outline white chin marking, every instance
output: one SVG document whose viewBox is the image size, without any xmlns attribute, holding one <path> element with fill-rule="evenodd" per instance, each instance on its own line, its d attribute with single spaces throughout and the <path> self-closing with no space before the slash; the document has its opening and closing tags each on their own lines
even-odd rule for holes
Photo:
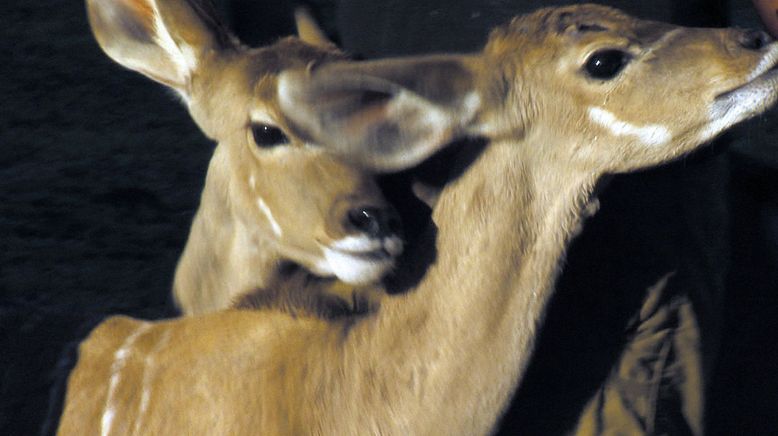
<svg viewBox="0 0 778 436">
<path fill-rule="evenodd" d="M 367 252 L 379 250 L 382 246 L 381 240 L 369 237 L 365 235 L 360 235 L 358 236 L 348 236 L 333 242 L 330 246 L 330 248 L 343 251 L 362 252 Z"/>
<path fill-rule="evenodd" d="M 774 104 L 778 95 L 778 72 L 774 71 L 778 57 L 778 43 L 772 43 L 770 48 L 746 79 L 746 84 L 715 99 L 709 110 L 709 123 L 700 134 L 700 142 L 708 141 L 729 127 L 737 123 L 762 112 Z"/>
<path fill-rule="evenodd" d="M 354 254 L 328 248 L 324 248 L 325 261 L 333 275 L 344 282 L 357 285 L 373 283 L 381 279 L 394 265 L 394 258 L 387 255 L 383 256 L 366 254 Z"/>
<path fill-rule="evenodd" d="M 756 83 L 752 83 L 732 92 L 728 95 L 715 100 L 709 112 L 710 120 L 709 125 L 701 132 L 700 142 L 708 141 L 729 127 L 761 112 L 774 102 L 776 92 L 774 88 L 778 82 L 777 74 L 771 79 Z"/>
<path fill-rule="evenodd" d="M 588 112 L 590 120 L 606 129 L 615 136 L 632 136 L 637 138 L 644 144 L 650 146 L 659 146 L 668 143 L 672 138 L 671 134 L 665 126 L 656 124 L 651 124 L 640 126 L 635 125 L 619 119 L 612 113 L 600 107 L 590 107 Z"/>
<path fill-rule="evenodd" d="M 392 236 L 381 239 L 372 238 L 364 235 L 358 236 L 348 236 L 334 242 L 328 247 L 332 249 L 346 252 L 363 253 L 374 252 L 383 249 L 392 256 L 397 256 L 401 254 L 403 250 L 403 242 L 398 236 Z"/>
<path fill-rule="evenodd" d="M 317 266 L 320 273 L 334 276 L 346 283 L 361 285 L 377 282 L 394 266 L 396 257 L 403 252 L 403 242 L 399 237 L 393 236 L 380 239 L 374 238 L 364 235 L 348 236 L 333 242 L 329 247 L 323 247 L 324 258 Z"/>
</svg>

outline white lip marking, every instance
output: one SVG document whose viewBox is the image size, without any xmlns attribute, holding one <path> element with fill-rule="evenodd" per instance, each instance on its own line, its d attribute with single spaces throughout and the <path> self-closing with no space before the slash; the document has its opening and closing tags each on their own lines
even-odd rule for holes
<svg viewBox="0 0 778 436">
<path fill-rule="evenodd" d="M 614 136 L 635 136 L 646 145 L 657 146 L 668 143 L 672 138 L 671 134 L 665 126 L 656 124 L 651 124 L 643 126 L 637 126 L 627 122 L 620 120 L 612 113 L 602 108 L 596 107 L 590 107 L 588 113 L 591 120 L 609 130 Z"/>
<path fill-rule="evenodd" d="M 725 99 L 715 101 L 709 111 L 709 117 L 710 121 L 708 125 L 700 134 L 700 138 L 703 142 L 711 139 L 727 128 L 751 116 L 769 100 L 772 90 L 770 86 L 758 86 L 741 90 L 740 92 L 736 91 Z"/>
<path fill-rule="evenodd" d="M 700 140 L 703 142 L 710 140 L 729 126 L 733 125 L 747 116 L 750 108 L 754 106 L 759 101 L 758 96 L 754 95 L 744 101 L 734 104 L 726 108 L 722 108 L 714 104 L 709 112 L 710 122 L 706 128 L 700 133 Z"/>
<path fill-rule="evenodd" d="M 709 123 L 700 135 L 700 140 L 704 142 L 713 138 L 727 128 L 757 113 L 763 108 L 772 104 L 775 98 L 775 88 L 778 81 L 775 73 L 768 73 L 772 75 L 761 79 L 772 68 L 778 63 L 778 43 L 773 43 L 770 49 L 763 57 L 747 78 L 745 83 L 739 87 L 715 99 L 709 110 Z"/>
<path fill-rule="evenodd" d="M 349 253 L 356 254 L 374 252 L 383 249 L 391 255 L 394 256 L 401 254 L 403 249 L 403 242 L 398 236 L 392 236 L 381 239 L 373 238 L 362 235 L 359 236 L 348 236 L 333 242 L 328 248 Z"/>
<path fill-rule="evenodd" d="M 364 235 L 359 236 L 348 236 L 333 242 L 330 246 L 332 249 L 351 252 L 365 252 L 376 251 L 382 247 L 381 240 L 369 237 Z"/>
<path fill-rule="evenodd" d="M 272 213 L 270 209 L 267 205 L 262 198 L 257 198 L 257 204 L 259 209 L 266 217 L 270 223 L 271 227 L 273 231 L 277 237 L 282 237 L 283 233 L 281 228 L 277 221 L 274 218 Z"/>
<path fill-rule="evenodd" d="M 778 44 L 773 44 L 769 51 L 765 55 L 760 61 L 758 65 L 754 68 L 747 78 L 747 82 L 750 82 L 759 76 L 763 74 L 773 67 L 778 61 Z"/>
<path fill-rule="evenodd" d="M 122 345 L 114 354 L 114 361 L 111 366 L 111 375 L 106 400 L 106 406 L 103 414 L 101 418 L 101 436 L 106 436 L 110 433 L 116 411 L 114 405 L 114 397 L 119 384 L 121 380 L 121 372 L 126 365 L 126 361 L 132 347 L 140 335 L 147 331 L 151 327 L 151 323 L 142 323 L 139 328 L 127 337 Z"/>
<path fill-rule="evenodd" d="M 359 257 L 342 251 L 326 248 L 323 251 L 328 268 L 337 278 L 347 283 L 360 285 L 373 283 L 381 279 L 385 273 L 389 271 L 394 264 L 394 258 L 389 257 L 374 259 Z"/>
<path fill-rule="evenodd" d="M 253 174 L 249 178 L 249 184 L 252 190 L 252 191 L 256 189 L 256 180 Z"/>
<path fill-rule="evenodd" d="M 330 274 L 347 283 L 361 285 L 377 282 L 394 266 L 396 257 L 403 252 L 403 243 L 399 237 L 393 236 L 379 239 L 361 235 L 359 236 L 348 236 L 333 242 L 329 247 L 323 247 L 324 259 L 317 267 L 320 274 Z"/>
</svg>

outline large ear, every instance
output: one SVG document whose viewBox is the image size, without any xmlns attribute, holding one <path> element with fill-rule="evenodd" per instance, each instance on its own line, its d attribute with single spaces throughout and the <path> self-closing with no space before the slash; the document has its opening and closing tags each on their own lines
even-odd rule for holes
<svg viewBox="0 0 778 436">
<path fill-rule="evenodd" d="M 279 99 L 281 108 L 291 127 L 308 140 L 326 147 L 368 168 L 379 171 L 395 171 L 415 166 L 453 140 L 466 134 L 481 105 L 480 97 L 476 90 L 475 57 L 465 56 L 441 55 L 367 62 L 342 62 L 329 64 L 306 71 L 288 71 L 279 76 Z"/>
<path fill-rule="evenodd" d="M 313 17 L 310 10 L 306 7 L 296 7 L 294 13 L 296 28 L 298 37 L 305 42 L 313 45 L 327 47 L 336 45 L 329 39 Z"/>
<path fill-rule="evenodd" d="M 212 4 L 207 0 L 87 0 L 88 17 L 93 32 L 99 44 L 106 54 L 118 63 L 171 87 L 187 98 L 189 79 L 200 63 L 205 53 L 226 49 L 236 43 L 217 18 Z"/>
</svg>

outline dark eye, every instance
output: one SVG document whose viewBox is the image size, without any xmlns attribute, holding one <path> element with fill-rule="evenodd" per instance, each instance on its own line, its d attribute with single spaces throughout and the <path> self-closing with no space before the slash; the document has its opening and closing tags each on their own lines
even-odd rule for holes
<svg viewBox="0 0 778 436">
<path fill-rule="evenodd" d="M 587 60 L 584 67 L 588 75 L 593 78 L 601 80 L 607 80 L 616 76 L 631 59 L 630 55 L 620 50 L 610 49 L 595 52 Z"/>
<path fill-rule="evenodd" d="M 255 124 L 251 127 L 254 140 L 257 146 L 264 148 L 272 148 L 272 147 L 289 143 L 289 139 L 287 137 L 279 128 L 264 124 Z"/>
</svg>

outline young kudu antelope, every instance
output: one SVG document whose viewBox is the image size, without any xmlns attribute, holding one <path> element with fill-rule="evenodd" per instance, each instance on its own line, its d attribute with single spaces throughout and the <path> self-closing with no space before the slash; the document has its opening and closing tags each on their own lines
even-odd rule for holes
<svg viewBox="0 0 778 436">
<path fill-rule="evenodd" d="M 364 284 L 379 280 L 394 264 L 403 247 L 397 232 L 399 222 L 370 177 L 329 156 L 289 131 L 278 114 L 276 76 L 281 70 L 343 58 L 305 13 L 297 12 L 298 31 L 307 44 L 291 37 L 266 48 L 250 49 L 241 46 L 218 22 L 205 4 L 188 1 L 124 0 L 91 0 L 87 2 L 91 26 L 102 49 L 117 62 L 176 90 L 182 97 L 199 127 L 218 143 L 210 164 L 201 201 L 184 251 L 177 266 L 174 283 L 174 299 L 185 314 L 197 314 L 229 307 L 241 293 L 260 288 L 274 288 L 287 264 L 298 264 L 320 276 L 333 276 L 348 283 Z M 315 295 L 293 295 L 290 301 L 280 302 L 278 293 L 263 292 L 249 302 L 272 301 L 278 305 L 309 305 L 316 312 L 328 306 Z M 332 295 L 338 309 L 342 300 Z"/>
<path fill-rule="evenodd" d="M 282 74 L 279 81 L 280 106 L 297 133 L 376 171 L 413 167 L 454 140 L 469 136 L 485 137 L 489 142 L 474 152 L 471 145 L 459 143 L 453 158 L 468 164 L 443 187 L 433 208 L 436 258 L 413 290 L 384 298 L 375 314 L 361 318 L 330 322 L 269 311 L 227 311 L 200 317 L 152 323 L 117 316 L 101 324 L 81 346 L 80 360 L 70 379 L 60 434 L 115 432 L 241 434 L 488 434 L 523 375 L 567 245 L 602 175 L 649 167 L 683 156 L 734 124 L 766 110 L 778 97 L 778 47 L 762 34 L 728 29 L 690 29 L 634 19 L 608 7 L 584 5 L 539 10 L 494 31 L 482 52 L 471 55 L 431 56 L 360 63 L 337 63 Z"/>
</svg>

